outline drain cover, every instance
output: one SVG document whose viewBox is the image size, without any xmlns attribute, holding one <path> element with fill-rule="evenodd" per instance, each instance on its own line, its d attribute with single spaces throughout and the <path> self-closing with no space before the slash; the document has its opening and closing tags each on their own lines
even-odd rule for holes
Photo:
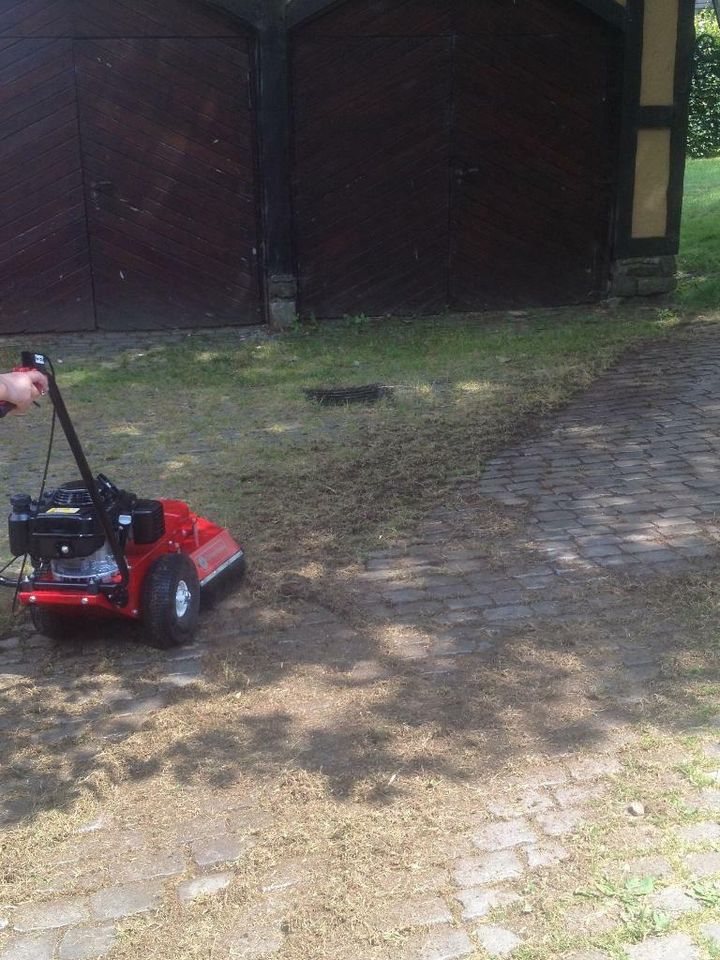
<svg viewBox="0 0 720 960">
<path fill-rule="evenodd" d="M 371 403 L 393 395 L 393 388 L 375 384 L 363 386 L 343 388 L 309 388 L 304 390 L 305 395 L 308 399 L 324 405 L 340 405 L 352 403 Z"/>
</svg>

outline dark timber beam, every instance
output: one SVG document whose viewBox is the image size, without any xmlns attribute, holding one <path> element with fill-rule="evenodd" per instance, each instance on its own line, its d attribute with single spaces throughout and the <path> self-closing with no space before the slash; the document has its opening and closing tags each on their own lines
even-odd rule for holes
<svg viewBox="0 0 720 960">
<path fill-rule="evenodd" d="M 331 7 L 338 5 L 345 0 L 290 0 L 287 9 L 287 23 L 291 28 L 324 12 Z M 623 28 L 625 21 L 625 8 L 614 0 L 576 0 L 591 10 L 599 16 L 618 27 Z"/>
<path fill-rule="evenodd" d="M 293 220 L 292 195 L 290 70 L 288 32 L 286 17 L 286 0 L 263 0 L 259 29 L 259 144 L 264 246 L 264 261 L 268 322 L 275 327 L 286 327 L 294 320 L 297 310 L 297 282 L 293 243 Z"/>
<path fill-rule="evenodd" d="M 642 62 L 644 0 L 628 0 L 628 20 L 625 38 L 626 56 L 624 79 L 622 128 L 620 149 L 621 165 L 619 174 L 615 240 L 615 258 L 674 256 L 679 250 L 690 90 L 694 42 L 694 0 L 679 0 L 673 105 L 665 107 L 640 106 L 640 97 Z M 632 238 L 633 201 L 635 188 L 637 140 L 639 130 L 654 128 L 671 130 L 670 175 L 667 197 L 668 214 L 666 233 L 663 237 Z"/>
<path fill-rule="evenodd" d="M 676 108 L 671 137 L 671 160 L 670 181 L 668 195 L 668 237 L 673 246 L 673 252 L 679 251 L 683 197 L 689 111 L 690 91 L 692 80 L 692 67 L 695 42 L 695 7 L 694 0 L 679 0 L 678 23 L 678 38 L 676 52 L 676 69 L 674 91 L 674 101 Z"/>
<path fill-rule="evenodd" d="M 257 28 L 260 20 L 260 5 L 263 0 L 203 0 L 207 5 L 228 13 L 242 22 L 254 28 Z"/>
<path fill-rule="evenodd" d="M 628 0 L 626 29 L 624 40 L 624 58 L 622 92 L 621 125 L 619 144 L 619 163 L 616 198 L 614 257 L 621 258 L 633 255 L 631 240 L 637 142 L 637 117 L 640 94 L 642 59 L 644 0 Z"/>
</svg>

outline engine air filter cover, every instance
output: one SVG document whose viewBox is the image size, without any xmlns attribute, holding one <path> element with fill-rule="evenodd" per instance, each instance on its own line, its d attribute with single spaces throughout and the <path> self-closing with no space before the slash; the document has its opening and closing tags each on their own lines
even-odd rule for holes
<svg viewBox="0 0 720 960">
<path fill-rule="evenodd" d="M 133 538 L 136 544 L 151 544 L 160 539 L 165 534 L 165 521 L 162 503 L 156 500 L 137 500 L 132 511 L 132 518 Z"/>
</svg>

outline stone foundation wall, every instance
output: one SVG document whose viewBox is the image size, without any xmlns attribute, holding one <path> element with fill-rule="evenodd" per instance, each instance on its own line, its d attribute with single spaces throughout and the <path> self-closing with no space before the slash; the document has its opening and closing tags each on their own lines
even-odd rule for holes
<svg viewBox="0 0 720 960">
<path fill-rule="evenodd" d="M 297 316 L 297 281 L 295 277 L 290 275 L 273 275 L 268 280 L 267 290 L 268 302 L 268 321 L 273 330 L 285 330 L 291 327 Z"/>
<path fill-rule="evenodd" d="M 632 297 L 671 293 L 677 287 L 676 256 L 666 255 L 664 256 L 631 258 L 614 261 L 611 267 L 609 294 L 612 297 Z"/>
</svg>

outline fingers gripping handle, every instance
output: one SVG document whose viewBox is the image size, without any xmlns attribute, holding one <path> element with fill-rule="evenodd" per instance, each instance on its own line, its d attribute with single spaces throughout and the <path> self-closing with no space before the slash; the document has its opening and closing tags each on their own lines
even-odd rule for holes
<svg viewBox="0 0 720 960">
<path fill-rule="evenodd" d="M 25 352 L 22 355 L 22 365 L 13 368 L 13 373 L 28 373 L 35 369 L 33 355 Z M 0 419 L 4 418 L 15 409 L 15 405 L 8 402 L 0 402 Z M 35 401 L 37 407 L 38 405 Z"/>
</svg>

